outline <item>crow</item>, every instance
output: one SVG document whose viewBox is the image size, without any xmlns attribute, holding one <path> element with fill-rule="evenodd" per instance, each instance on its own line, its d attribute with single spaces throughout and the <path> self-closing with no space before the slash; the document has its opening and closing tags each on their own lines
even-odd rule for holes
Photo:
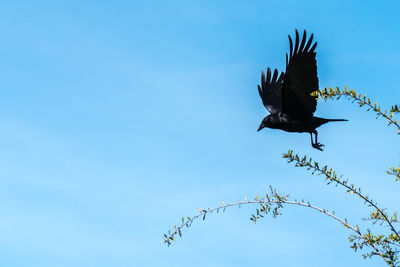
<svg viewBox="0 0 400 267">
<path fill-rule="evenodd" d="M 274 129 L 278 129 L 290 132 L 303 132 L 310 133 L 312 147 L 321 151 L 324 145 L 317 142 L 318 135 L 316 128 L 328 122 L 335 121 L 348 121 L 344 119 L 330 119 L 320 118 L 312 115 L 316 111 L 317 101 L 317 97 L 310 94 L 319 89 L 317 73 L 316 56 L 315 50 L 317 42 L 312 45 L 313 37 L 312 33 L 306 44 L 307 37 L 305 29 L 300 44 L 299 34 L 296 28 L 295 33 L 296 34 L 294 49 L 292 39 L 289 34 L 290 55 L 286 54 L 286 73 L 282 72 L 278 78 L 278 69 L 274 70 L 273 75 L 271 75 L 271 69 L 268 67 L 266 75 L 262 70 L 261 77 L 261 86 L 258 84 L 258 91 L 264 106 L 271 113 L 263 119 L 258 129 L 258 131 L 266 127 Z M 313 132 L 315 136 L 315 143 L 313 140 Z"/>
</svg>

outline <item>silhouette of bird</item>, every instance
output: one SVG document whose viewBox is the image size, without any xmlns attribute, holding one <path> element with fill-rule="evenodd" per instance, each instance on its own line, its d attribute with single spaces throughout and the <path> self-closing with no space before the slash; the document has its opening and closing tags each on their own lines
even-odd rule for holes
<svg viewBox="0 0 400 267">
<path fill-rule="evenodd" d="M 312 96 L 311 93 L 319 89 L 317 73 L 316 54 L 315 50 L 317 42 L 312 45 L 313 37 L 312 33 L 306 44 L 307 37 L 305 29 L 300 44 L 299 34 L 296 29 L 295 34 L 296 35 L 294 49 L 292 39 L 289 34 L 290 53 L 286 55 L 286 73 L 282 72 L 278 78 L 278 72 L 276 68 L 271 76 L 271 68 L 267 69 L 266 75 L 262 71 L 261 78 L 261 86 L 258 84 L 258 90 L 264 106 L 271 113 L 263 119 L 258 129 L 258 131 L 266 127 L 274 129 L 278 129 L 290 132 L 305 132 L 310 133 L 312 147 L 322 151 L 323 144 L 318 143 L 317 139 L 318 135 L 316 128 L 326 123 L 333 121 L 348 121 L 344 119 L 330 119 L 320 118 L 313 115 L 316 110 L 317 102 L 316 96 Z M 313 133 L 315 136 L 315 143 L 313 140 Z"/>
</svg>

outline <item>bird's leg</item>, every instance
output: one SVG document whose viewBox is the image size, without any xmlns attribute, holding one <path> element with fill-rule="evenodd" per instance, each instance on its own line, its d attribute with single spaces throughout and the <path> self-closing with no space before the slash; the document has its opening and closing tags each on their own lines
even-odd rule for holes
<svg viewBox="0 0 400 267">
<path fill-rule="evenodd" d="M 322 147 L 324 147 L 324 145 L 317 142 L 317 138 L 318 134 L 316 130 L 313 131 L 313 132 L 315 136 L 315 142 L 314 144 L 312 143 L 313 148 L 315 148 L 321 151 L 323 151 Z"/>
<path fill-rule="evenodd" d="M 311 144 L 313 148 L 314 146 L 314 144 L 312 136 L 312 132 L 308 132 L 310 133 L 311 140 Z"/>
</svg>

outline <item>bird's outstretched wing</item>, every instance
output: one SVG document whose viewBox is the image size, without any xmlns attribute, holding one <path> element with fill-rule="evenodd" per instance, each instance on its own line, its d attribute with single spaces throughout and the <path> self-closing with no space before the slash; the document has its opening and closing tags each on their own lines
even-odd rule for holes
<svg viewBox="0 0 400 267">
<path fill-rule="evenodd" d="M 284 74 L 282 73 L 278 76 L 278 72 L 275 68 L 272 78 L 271 77 L 271 69 L 268 67 L 266 76 L 262 71 L 261 78 L 261 85 L 262 86 L 258 85 L 258 91 L 262 100 L 263 104 L 268 111 L 272 114 L 279 113 L 282 108 L 282 87 L 284 78 Z"/>
<path fill-rule="evenodd" d="M 311 46 L 313 38 L 313 33 L 306 44 L 306 32 L 305 30 L 300 44 L 298 31 L 296 29 L 296 35 L 295 44 L 293 50 L 293 43 L 289 34 L 290 53 L 289 58 L 286 53 L 286 71 L 282 91 L 282 110 L 283 112 L 292 116 L 312 116 L 316 109 L 317 102 L 315 97 L 310 94 L 319 89 L 318 85 L 317 68 L 315 56 L 316 56 L 315 50 L 317 43 L 316 41 L 312 47 Z"/>
</svg>

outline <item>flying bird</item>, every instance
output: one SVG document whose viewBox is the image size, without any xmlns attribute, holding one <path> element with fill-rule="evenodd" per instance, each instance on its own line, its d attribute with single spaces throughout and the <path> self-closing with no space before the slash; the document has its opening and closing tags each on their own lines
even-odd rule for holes
<svg viewBox="0 0 400 267">
<path fill-rule="evenodd" d="M 348 121 L 344 119 L 330 119 L 320 118 L 313 115 L 316 110 L 317 102 L 316 96 L 312 96 L 311 93 L 319 89 L 317 72 L 316 55 L 315 49 L 317 45 L 316 41 L 312 46 L 313 40 L 313 33 L 307 41 L 306 31 L 304 31 L 301 41 L 297 29 L 295 32 L 296 37 L 294 47 L 292 39 L 289 34 L 290 53 L 286 55 L 286 71 L 281 73 L 278 77 L 278 70 L 274 69 L 273 76 L 269 67 L 266 74 L 262 71 L 261 78 L 261 86 L 258 84 L 258 91 L 264 106 L 271 113 L 263 119 L 258 129 L 258 131 L 266 127 L 274 129 L 278 129 L 290 132 L 305 132 L 310 134 L 312 147 L 322 151 L 323 144 L 317 143 L 318 133 L 316 128 L 326 123 L 333 121 Z M 313 141 L 313 133 L 315 136 L 315 141 Z"/>
</svg>

